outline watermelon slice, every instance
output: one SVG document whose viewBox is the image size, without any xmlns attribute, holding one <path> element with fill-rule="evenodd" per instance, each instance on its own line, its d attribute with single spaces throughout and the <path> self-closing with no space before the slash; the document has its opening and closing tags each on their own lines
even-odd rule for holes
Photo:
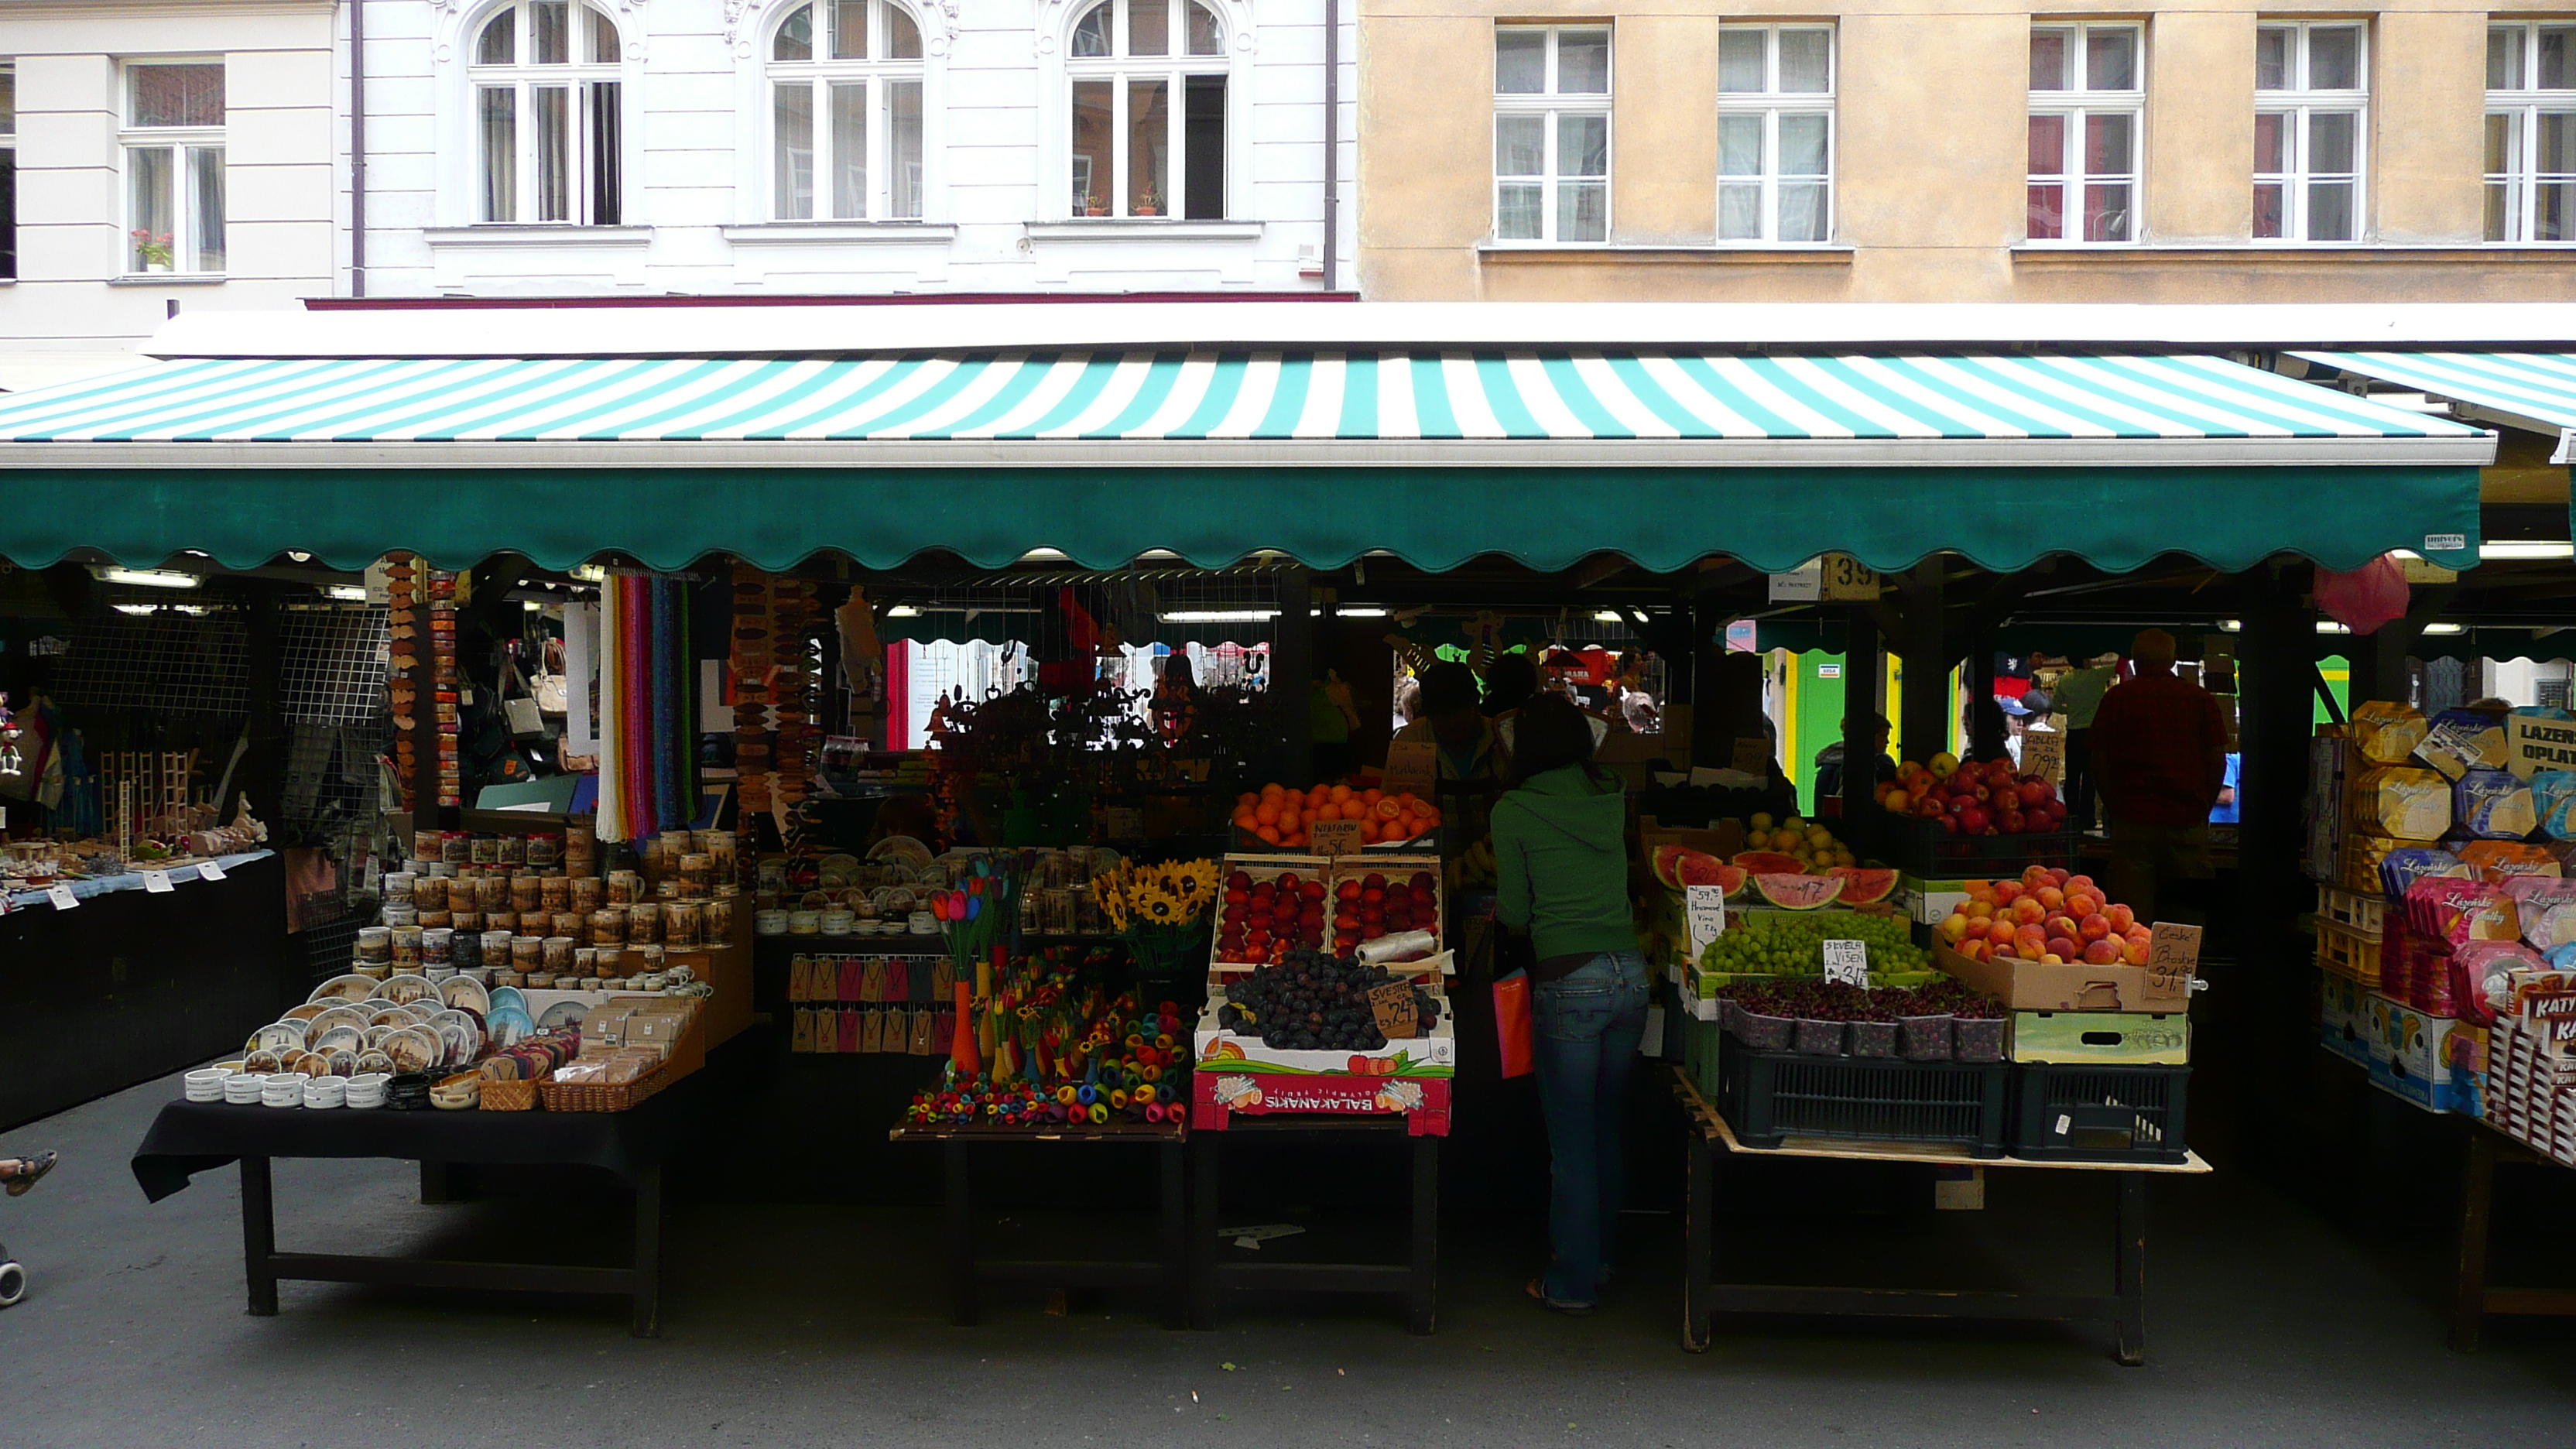
<svg viewBox="0 0 2576 1449">
<path fill-rule="evenodd" d="M 1751 887 L 1771 906 L 1791 910 L 1814 910 L 1834 902 L 1842 896 L 1846 881 L 1838 877 L 1780 873 L 1758 873 L 1752 876 Z"/>
<path fill-rule="evenodd" d="M 1835 867 L 1826 872 L 1828 876 L 1842 879 L 1843 886 L 1839 900 L 1845 904 L 1869 904 L 1887 899 L 1897 886 L 1899 873 L 1891 869 L 1848 867 Z"/>
<path fill-rule="evenodd" d="M 1691 885 L 1723 884 L 1720 873 L 1732 869 L 1710 853 L 1678 845 L 1664 845 L 1656 848 L 1652 856 L 1652 867 L 1658 880 L 1670 889 L 1679 890 Z"/>
<path fill-rule="evenodd" d="M 1805 863 L 1793 855 L 1780 852 L 1754 850 L 1739 853 L 1732 858 L 1732 863 L 1757 876 L 1774 874 L 1795 875 L 1805 872 Z"/>
<path fill-rule="evenodd" d="M 1741 896 L 1747 891 L 1751 878 L 1751 874 L 1742 867 L 1721 863 L 1716 865 L 1714 873 L 1715 878 L 1711 883 L 1722 886 L 1727 897 L 1731 899 Z"/>
</svg>

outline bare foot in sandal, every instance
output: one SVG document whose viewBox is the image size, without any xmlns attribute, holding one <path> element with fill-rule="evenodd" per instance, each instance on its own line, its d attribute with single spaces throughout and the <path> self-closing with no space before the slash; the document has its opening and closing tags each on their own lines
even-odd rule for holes
<svg viewBox="0 0 2576 1449">
<path fill-rule="evenodd" d="M 45 1152 L 24 1158 L 0 1159 L 0 1184 L 5 1184 L 7 1194 L 11 1196 L 22 1195 L 31 1189 L 35 1183 L 54 1168 L 58 1159 L 55 1152 Z"/>
</svg>

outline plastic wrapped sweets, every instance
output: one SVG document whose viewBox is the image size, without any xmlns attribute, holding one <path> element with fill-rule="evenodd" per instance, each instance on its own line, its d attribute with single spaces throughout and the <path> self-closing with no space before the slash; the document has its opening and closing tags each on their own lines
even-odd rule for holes
<svg viewBox="0 0 2576 1449">
<path fill-rule="evenodd" d="M 2479 879 L 2493 882 L 2517 875 L 2556 877 L 2564 875 L 2561 863 L 2555 854 L 2542 845 L 2500 840 L 2475 840 L 2458 846 L 2455 853 L 2476 872 Z"/>
<path fill-rule="evenodd" d="M 2384 764 L 2361 773 L 2353 783 L 2350 800 L 2353 823 L 2360 831 L 2399 840 L 2430 842 L 2439 840 L 2451 827 L 2451 783 L 2435 771 Z"/>
<path fill-rule="evenodd" d="M 2501 768 L 2478 767 L 2466 770 L 2453 784 L 2453 826 L 2483 839 L 2519 841 L 2531 835 L 2538 825 L 2531 789 Z"/>
<path fill-rule="evenodd" d="M 2402 899 L 2416 879 L 2443 878 L 2474 879 L 2475 871 L 2449 851 L 2430 847 L 2401 847 L 2388 851 L 2379 868 L 2385 894 L 2392 899 Z"/>
<path fill-rule="evenodd" d="M 2429 733 L 2430 723 L 2423 714 L 2409 705 L 2386 701 L 2367 701 L 2352 708 L 2349 718 L 2350 738 L 2363 758 L 2379 765 L 2395 764 L 2407 760 Z"/>
</svg>

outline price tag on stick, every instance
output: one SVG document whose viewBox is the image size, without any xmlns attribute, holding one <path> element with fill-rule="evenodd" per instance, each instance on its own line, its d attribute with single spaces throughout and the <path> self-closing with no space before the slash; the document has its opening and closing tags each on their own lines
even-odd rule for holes
<svg viewBox="0 0 2576 1449">
<path fill-rule="evenodd" d="M 146 893 L 169 893 L 175 890 L 168 871 L 164 870 L 147 870 L 142 873 Z"/>
<path fill-rule="evenodd" d="M 1725 930 L 1726 912 L 1724 887 L 1712 885 L 1694 885 L 1685 888 L 1685 911 L 1691 961 L 1695 966 L 1708 946 Z"/>
<path fill-rule="evenodd" d="M 1828 939 L 1821 942 L 1823 973 L 1826 980 L 1865 988 L 1869 985 L 1868 972 L 1867 944 L 1861 940 Z"/>
<path fill-rule="evenodd" d="M 1373 989 L 1367 996 L 1380 1033 L 1390 1040 L 1409 1039 L 1419 1035 L 1419 1017 L 1411 983 L 1407 981 L 1394 981 Z"/>
<path fill-rule="evenodd" d="M 1389 746 L 1382 788 L 1387 795 L 1412 794 L 1427 801 L 1435 793 L 1438 775 L 1437 743 L 1429 740 L 1393 741 Z"/>
<path fill-rule="evenodd" d="M 75 909 L 82 903 L 68 883 L 57 882 L 47 888 L 47 898 L 56 910 Z"/>
<path fill-rule="evenodd" d="M 2176 922 L 2156 922 L 2151 929 L 2150 956 L 2147 968 L 2150 992 L 2188 995 L 2192 988 L 2204 927 Z"/>
<path fill-rule="evenodd" d="M 1335 820 L 1315 822 L 1310 831 L 1310 853 L 1317 856 L 1335 856 L 1359 854 L 1362 846 L 1361 834 L 1367 822 L 1355 820 Z"/>
<path fill-rule="evenodd" d="M 221 881 L 226 878 L 222 868 L 218 862 L 211 860 L 200 863 L 198 869 L 202 879 L 209 882 Z"/>
</svg>

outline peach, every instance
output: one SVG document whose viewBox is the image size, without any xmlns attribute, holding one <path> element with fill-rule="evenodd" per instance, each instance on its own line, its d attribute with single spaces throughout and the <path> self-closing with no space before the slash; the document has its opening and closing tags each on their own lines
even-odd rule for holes
<svg viewBox="0 0 2576 1449">
<path fill-rule="evenodd" d="M 2066 905 L 2066 894 L 2053 885 L 2040 887 L 2035 893 L 2042 905 L 2052 912 L 2058 911 Z"/>
<path fill-rule="evenodd" d="M 2091 892 L 2099 890 L 2093 877 L 2083 874 L 2062 877 L 2060 883 L 2066 889 L 2070 891 L 2080 890 Z"/>
<path fill-rule="evenodd" d="M 1945 940 L 1955 944 L 1965 937 L 1970 919 L 1966 915 L 1954 914 L 1943 921 L 1938 929 Z"/>
<path fill-rule="evenodd" d="M 1989 899 L 1981 899 L 1968 902 L 1961 909 L 1968 918 L 1981 920 L 1991 918 L 1995 912 L 1995 904 Z"/>
<path fill-rule="evenodd" d="M 2036 924 L 2044 920 L 2047 914 L 2046 909 L 2035 898 L 2024 897 L 2013 902 L 2013 912 L 2016 919 L 2026 924 Z"/>
<path fill-rule="evenodd" d="M 2133 966 L 2142 966 L 2148 963 L 2151 947 L 2148 941 L 2131 938 L 2127 940 L 2122 950 L 2122 960 L 2127 964 Z"/>
<path fill-rule="evenodd" d="M 2142 923 L 2134 923 L 2122 933 L 2124 939 L 2141 942 L 2152 941 L 2152 932 L 2150 927 Z"/>
<path fill-rule="evenodd" d="M 2071 959 L 2081 955 L 2081 948 L 2075 940 L 2062 936 L 2050 936 L 2045 944 L 2048 952 L 2061 960 Z"/>
<path fill-rule="evenodd" d="M 2018 922 L 2007 918 L 1998 918 L 1989 925 L 1987 932 L 1988 940 L 1999 943 L 2009 943 L 2015 938 L 2020 927 Z"/>
<path fill-rule="evenodd" d="M 2079 931 L 2082 939 L 2089 942 L 2104 940 L 2112 934 L 2111 922 L 2107 916 L 2097 913 L 2084 917 L 2079 923 Z"/>
<path fill-rule="evenodd" d="M 1998 882 L 1994 888 L 1994 898 L 1999 905 L 2012 905 L 2023 895 L 2023 887 L 2016 882 Z"/>
<path fill-rule="evenodd" d="M 2084 947 L 2083 958 L 2087 964 L 2105 965 L 2118 963 L 2122 954 L 2122 948 L 2107 939 L 2094 939 Z"/>
<path fill-rule="evenodd" d="M 2128 905 L 2115 903 L 2105 906 L 2103 913 L 2109 918 L 2113 932 L 2124 934 L 2136 921 L 2134 913 Z"/>
<path fill-rule="evenodd" d="M 1961 952 L 1971 960 L 1984 961 L 1989 959 L 1992 948 L 1991 943 L 1981 940 L 1964 942 L 1961 947 Z"/>
<path fill-rule="evenodd" d="M 2071 878 L 2069 872 L 2061 868 L 2051 868 L 2048 872 L 2052 884 L 2062 889 L 2067 887 Z"/>
<path fill-rule="evenodd" d="M 2099 896 L 2089 891 L 2071 891 L 2065 896 L 2068 912 L 2079 919 L 2083 916 L 2098 913 L 2103 909 L 2103 902 Z"/>
<path fill-rule="evenodd" d="M 2061 936 L 2073 939 L 2080 936 L 2076 918 L 2066 914 L 2060 913 L 2049 916 L 2043 925 L 2052 936 Z"/>
<path fill-rule="evenodd" d="M 2026 868 L 2021 878 L 2024 887 L 2033 889 L 2054 883 L 2050 880 L 2048 868 L 2034 864 Z"/>
</svg>

